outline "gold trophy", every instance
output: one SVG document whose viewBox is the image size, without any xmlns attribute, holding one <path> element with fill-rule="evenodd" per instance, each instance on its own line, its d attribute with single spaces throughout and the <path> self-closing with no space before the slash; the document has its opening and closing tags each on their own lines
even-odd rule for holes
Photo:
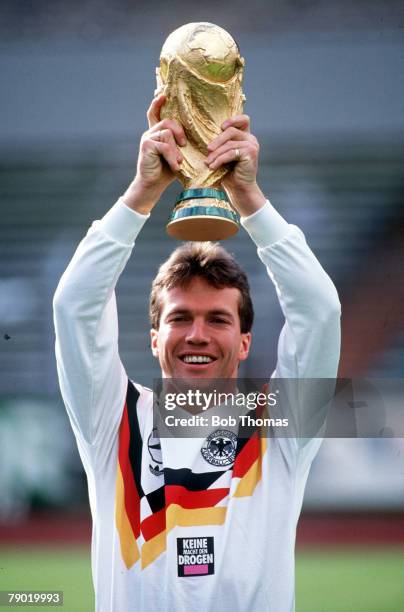
<svg viewBox="0 0 404 612">
<path fill-rule="evenodd" d="M 156 69 L 157 79 L 156 95 L 163 93 L 167 99 L 161 111 L 161 119 L 168 118 L 177 120 L 184 128 L 187 140 L 186 146 L 181 148 L 183 159 L 180 171 L 175 174 L 183 186 L 183 190 L 178 197 L 167 226 L 167 233 L 176 239 L 200 241 L 225 239 L 235 234 L 239 227 L 239 216 L 232 206 L 225 191 L 221 189 L 221 181 L 230 168 L 225 166 L 212 171 L 204 162 L 208 154 L 207 145 L 222 132 L 220 125 L 228 118 L 243 112 L 244 97 L 242 90 L 244 60 L 240 55 L 237 45 L 228 32 L 213 23 L 198 22 L 184 25 L 170 34 L 163 45 L 160 58 L 160 66 Z"/>
</svg>

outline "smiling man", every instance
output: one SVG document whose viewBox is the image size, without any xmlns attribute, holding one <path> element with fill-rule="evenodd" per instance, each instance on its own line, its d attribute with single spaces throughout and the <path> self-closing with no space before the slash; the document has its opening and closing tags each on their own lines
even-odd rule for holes
<svg viewBox="0 0 404 612">
<path fill-rule="evenodd" d="M 251 341 L 251 330 L 253 319 L 253 311 L 246 274 L 224 249 L 210 243 L 189 243 L 177 249 L 161 267 L 153 283 L 150 302 L 151 320 L 151 344 L 153 355 L 159 359 L 163 378 L 184 378 L 201 377 L 215 379 L 237 378 L 239 362 L 247 358 Z"/>
<path fill-rule="evenodd" d="M 87 475 L 93 524 L 92 561 L 97 610 L 102 612 L 155 611 L 191 612 L 197 605 L 206 612 L 220 610 L 224 612 L 291 612 L 294 608 L 294 551 L 295 533 L 310 465 L 320 445 L 319 438 L 295 437 L 242 438 L 224 427 L 207 432 L 205 439 L 161 439 L 153 424 L 153 393 L 129 379 L 119 358 L 115 285 L 133 250 L 135 239 L 182 162 L 181 147 L 187 142 L 183 128 L 172 120 L 159 120 L 164 95 L 152 101 L 148 114 L 150 128 L 141 139 L 136 176 L 124 194 L 102 220 L 95 222 L 78 248 L 60 282 L 54 300 L 57 366 L 61 389 Z M 211 169 L 234 161 L 223 183 L 276 288 L 285 321 L 278 343 L 278 357 L 274 375 L 278 378 L 335 378 L 337 371 L 340 346 L 340 305 L 334 286 L 307 245 L 301 230 L 287 223 L 265 198 L 256 182 L 259 144 L 249 130 L 249 117 L 240 114 L 225 121 L 220 135 L 209 145 L 206 163 Z M 247 279 L 241 268 L 222 247 L 208 243 L 188 243 L 173 252 L 154 280 L 150 300 L 151 346 L 164 378 L 236 379 L 240 362 L 249 356 L 253 312 Z M 298 430 L 313 417 L 300 394 L 295 397 L 294 414 Z M 220 412 L 221 405 L 208 409 Z"/>
</svg>

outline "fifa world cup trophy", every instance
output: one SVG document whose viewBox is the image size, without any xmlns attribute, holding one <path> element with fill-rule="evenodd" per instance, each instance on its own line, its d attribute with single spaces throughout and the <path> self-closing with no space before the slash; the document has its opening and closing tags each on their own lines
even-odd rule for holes
<svg viewBox="0 0 404 612">
<path fill-rule="evenodd" d="M 221 189 L 221 182 L 230 167 L 222 167 L 211 171 L 204 162 L 208 154 L 207 145 L 222 132 L 220 125 L 228 118 L 243 112 L 244 97 L 242 87 L 244 60 L 240 55 L 237 45 L 228 32 L 216 25 L 209 23 L 202 22 L 186 24 L 170 34 L 163 45 L 160 58 L 160 65 L 157 69 L 157 94 L 164 93 L 167 98 L 161 112 L 161 119 L 167 118 L 174 119 L 183 125 L 188 142 L 181 150 L 183 161 L 177 177 L 183 186 L 183 191 L 178 197 L 167 226 L 168 234 L 178 239 L 200 241 L 225 239 L 235 234 L 239 227 L 239 216 L 232 207 L 225 191 Z"/>
</svg>

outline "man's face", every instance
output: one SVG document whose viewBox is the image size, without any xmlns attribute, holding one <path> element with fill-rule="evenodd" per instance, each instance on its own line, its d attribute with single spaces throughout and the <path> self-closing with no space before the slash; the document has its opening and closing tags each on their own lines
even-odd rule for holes
<svg viewBox="0 0 404 612">
<path fill-rule="evenodd" d="M 164 291 L 161 311 L 160 326 L 158 330 L 151 329 L 151 343 L 153 355 L 160 361 L 163 378 L 236 378 L 239 362 L 247 358 L 251 341 L 251 333 L 241 333 L 238 306 L 241 292 L 235 288 L 217 289 L 201 278 L 195 277 L 186 288 L 179 287 Z"/>
</svg>

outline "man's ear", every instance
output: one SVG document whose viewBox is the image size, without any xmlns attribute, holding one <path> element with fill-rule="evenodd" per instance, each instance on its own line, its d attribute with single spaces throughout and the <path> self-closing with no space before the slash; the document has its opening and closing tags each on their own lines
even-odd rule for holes
<svg viewBox="0 0 404 612">
<path fill-rule="evenodd" d="M 150 331 L 151 344 L 151 348 L 153 356 L 158 359 L 159 355 L 158 344 L 158 334 L 159 334 L 158 330 L 156 330 L 152 328 Z"/>
<path fill-rule="evenodd" d="M 251 345 L 252 335 L 249 331 L 248 333 L 242 333 L 241 336 L 241 342 L 240 346 L 239 355 L 238 357 L 240 361 L 247 359 Z"/>
</svg>

